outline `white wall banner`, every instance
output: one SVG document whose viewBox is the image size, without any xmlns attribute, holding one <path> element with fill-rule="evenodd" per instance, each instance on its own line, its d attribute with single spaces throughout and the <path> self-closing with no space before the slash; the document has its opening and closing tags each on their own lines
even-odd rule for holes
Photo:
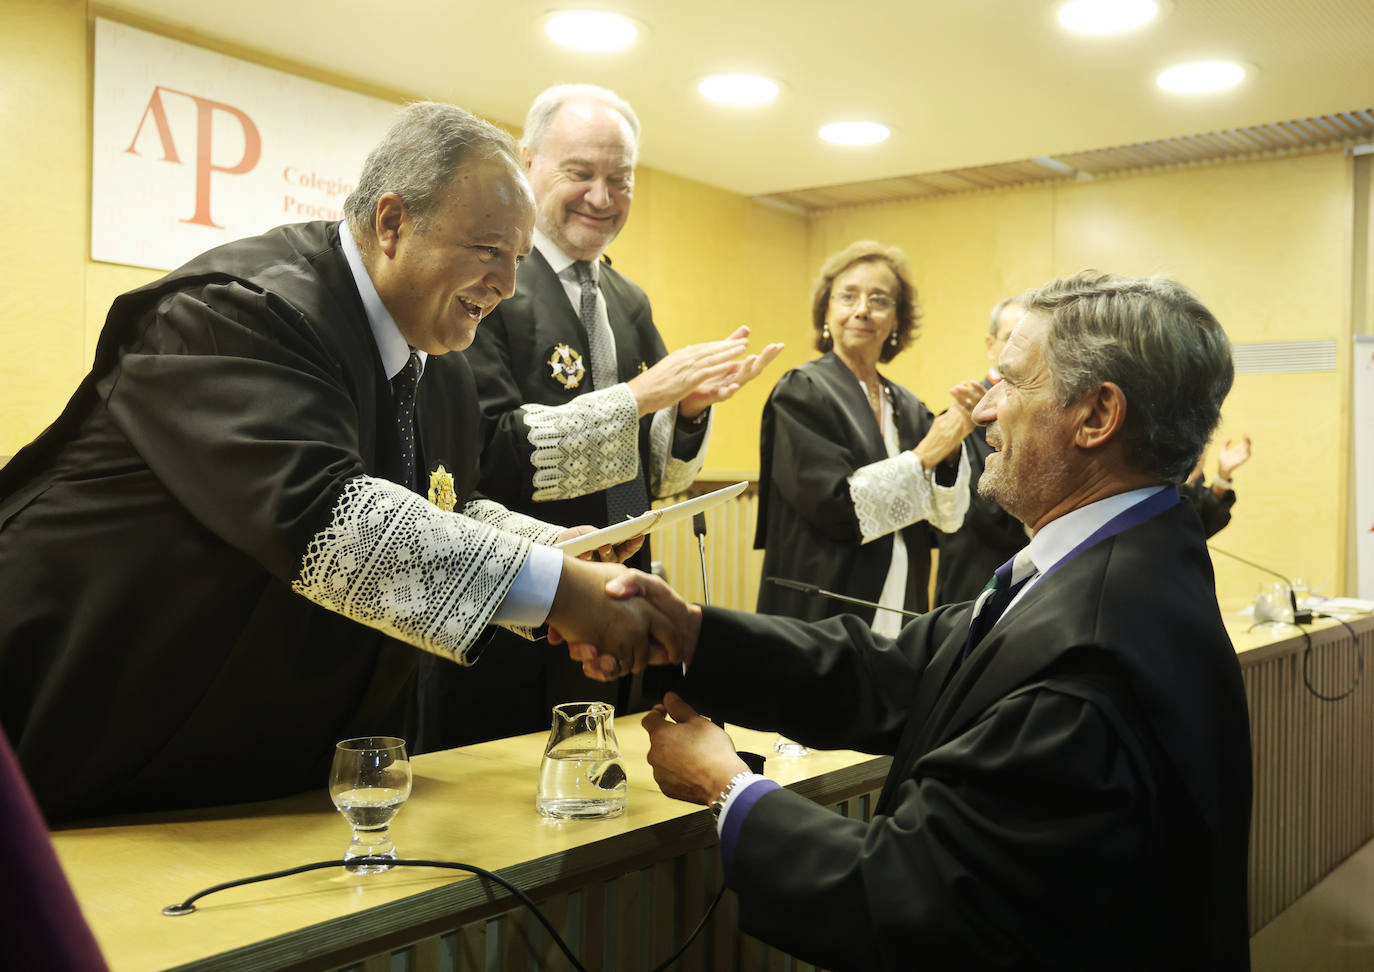
<svg viewBox="0 0 1374 972">
<path fill-rule="evenodd" d="M 1353 425 L 1355 437 L 1355 543 L 1357 555 L 1358 589 L 1356 596 L 1363 599 L 1374 599 L 1374 336 L 1357 335 L 1354 339 L 1354 396 Z"/>
<path fill-rule="evenodd" d="M 368 153 L 395 118 L 399 105 L 343 90 L 98 18 L 95 25 L 91 259 L 168 270 L 213 246 L 259 233 L 282 223 L 341 218 L 343 203 Z"/>
</svg>

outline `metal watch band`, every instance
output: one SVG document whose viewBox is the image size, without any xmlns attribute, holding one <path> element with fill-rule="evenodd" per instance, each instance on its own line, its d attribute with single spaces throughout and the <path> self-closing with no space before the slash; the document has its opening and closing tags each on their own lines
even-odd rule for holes
<svg viewBox="0 0 1374 972">
<path fill-rule="evenodd" d="M 714 819 L 718 819 L 732 791 L 746 778 L 754 774 L 747 770 L 737 774 L 731 778 L 715 800 L 708 805 Z"/>
</svg>

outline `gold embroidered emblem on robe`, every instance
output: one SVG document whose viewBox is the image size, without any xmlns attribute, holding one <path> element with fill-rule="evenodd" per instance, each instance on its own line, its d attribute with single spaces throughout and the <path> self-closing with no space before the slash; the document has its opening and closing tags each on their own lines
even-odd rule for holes
<svg viewBox="0 0 1374 972">
<path fill-rule="evenodd" d="M 429 487 L 427 497 L 430 502 L 445 512 L 453 512 L 456 505 L 456 497 L 454 487 L 454 481 L 452 476 L 441 463 L 430 475 Z"/>
<path fill-rule="evenodd" d="M 560 343 L 554 347 L 548 360 L 551 370 L 550 377 L 565 389 L 575 389 L 580 386 L 586 370 L 581 354 L 566 344 Z"/>
</svg>

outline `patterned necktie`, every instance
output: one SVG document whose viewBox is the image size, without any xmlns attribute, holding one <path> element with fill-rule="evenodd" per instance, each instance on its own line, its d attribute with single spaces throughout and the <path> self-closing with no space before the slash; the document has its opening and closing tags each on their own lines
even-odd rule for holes
<svg viewBox="0 0 1374 972">
<path fill-rule="evenodd" d="M 1016 595 L 1037 572 L 1035 565 L 1030 557 L 1029 548 L 1024 548 L 998 568 L 977 602 L 961 659 L 966 658 L 971 649 L 981 641 L 1002 615 Z"/>
<path fill-rule="evenodd" d="M 416 448 L 414 422 L 415 393 L 420 371 L 420 360 L 418 352 L 412 351 L 408 362 L 392 381 L 393 393 L 395 398 L 401 457 L 401 469 L 406 478 L 406 485 L 413 491 L 416 487 Z"/>
<path fill-rule="evenodd" d="M 592 388 L 598 390 L 611 387 L 618 382 L 618 370 L 614 342 L 608 319 L 597 313 L 598 288 L 592 265 L 586 261 L 575 261 L 573 265 L 576 277 L 581 287 L 580 300 L 580 320 L 586 335 L 591 367 Z M 629 517 L 637 516 L 649 509 L 649 503 L 642 470 L 637 463 L 635 478 L 611 487 L 606 491 L 608 526 Z"/>
</svg>

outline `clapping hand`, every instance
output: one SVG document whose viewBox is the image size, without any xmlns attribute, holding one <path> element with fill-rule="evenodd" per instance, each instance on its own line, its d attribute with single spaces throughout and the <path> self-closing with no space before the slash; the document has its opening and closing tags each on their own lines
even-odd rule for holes
<svg viewBox="0 0 1374 972">
<path fill-rule="evenodd" d="M 748 347 L 749 327 L 741 326 L 725 339 L 687 346 L 672 352 L 629 382 L 628 386 L 635 396 L 641 417 L 680 402 L 683 417 L 694 418 L 712 403 L 726 400 L 761 371 L 783 349 L 781 344 L 771 344 L 761 352 L 741 360 L 736 360 Z"/>
<path fill-rule="evenodd" d="M 1251 456 L 1251 439 L 1246 433 L 1238 440 L 1227 440 L 1218 455 L 1218 477 L 1229 482 L 1235 469 L 1246 462 Z"/>
</svg>

